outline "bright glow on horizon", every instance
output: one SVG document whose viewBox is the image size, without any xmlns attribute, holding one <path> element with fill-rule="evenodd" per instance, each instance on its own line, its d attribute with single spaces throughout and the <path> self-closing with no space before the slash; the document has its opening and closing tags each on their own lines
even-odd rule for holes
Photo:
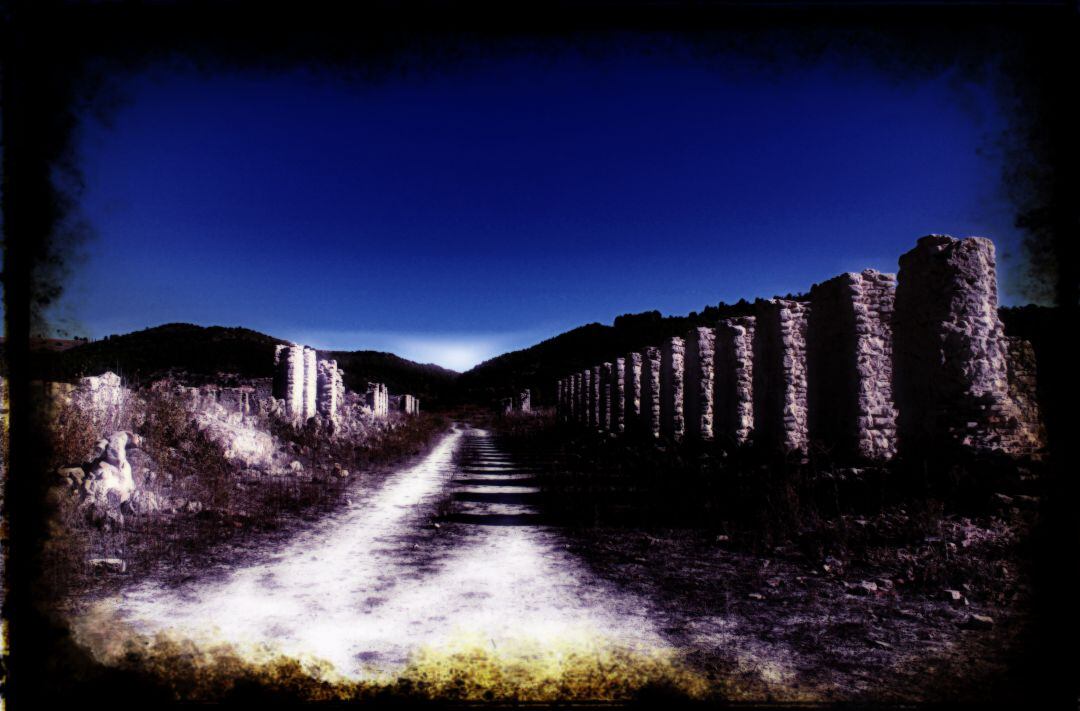
<svg viewBox="0 0 1080 711">
<path fill-rule="evenodd" d="M 461 373 L 484 361 L 510 351 L 528 347 L 568 329 L 553 329 L 543 331 L 538 330 L 495 333 L 474 333 L 434 334 L 407 332 L 342 331 L 311 331 L 290 333 L 281 337 L 322 350 L 350 351 L 369 350 L 388 352 L 418 363 L 432 363 Z"/>
</svg>

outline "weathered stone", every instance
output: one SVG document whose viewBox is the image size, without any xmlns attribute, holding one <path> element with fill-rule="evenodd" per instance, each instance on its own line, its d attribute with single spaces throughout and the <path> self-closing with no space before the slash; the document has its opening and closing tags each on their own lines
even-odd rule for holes
<svg viewBox="0 0 1080 711">
<path fill-rule="evenodd" d="M 612 370 L 609 376 L 610 380 L 610 415 L 611 431 L 620 434 L 625 432 L 626 426 L 626 385 L 625 381 L 626 359 L 621 357 L 615 359 Z"/>
<path fill-rule="evenodd" d="M 728 445 L 741 445 L 749 441 L 753 433 L 754 424 L 753 389 L 754 356 L 753 347 L 755 324 L 755 317 L 738 317 L 721 321 L 716 330 L 715 353 L 715 365 L 714 434 Z"/>
<path fill-rule="evenodd" d="M 641 408 L 640 419 L 643 433 L 648 437 L 659 438 L 661 430 L 661 356 L 660 349 L 655 347 L 647 347 L 642 351 L 641 400 Z"/>
<path fill-rule="evenodd" d="M 666 340 L 661 348 L 660 383 L 661 433 L 674 439 L 681 439 L 685 433 L 684 401 L 685 375 L 685 340 L 676 336 Z"/>
<path fill-rule="evenodd" d="M 613 364 L 606 361 L 599 366 L 600 380 L 598 407 L 599 429 L 606 431 L 612 431 L 612 386 Z"/>
<path fill-rule="evenodd" d="M 898 424 L 900 447 L 916 455 L 957 447 L 973 450 L 1024 451 L 1040 430 L 1040 424 L 1028 420 L 1036 413 L 1014 400 L 1010 393 L 1008 344 L 998 315 L 995 249 L 991 241 L 975 237 L 959 240 L 943 235 L 930 235 L 919 240 L 916 247 L 900 257 L 894 328 L 895 333 L 894 390 L 899 413 Z"/>
<path fill-rule="evenodd" d="M 142 441 L 139 436 L 130 432 L 118 431 L 97 443 L 92 461 L 85 467 L 86 475 L 82 483 L 85 498 L 102 507 L 109 507 L 114 503 L 110 500 L 115 497 L 116 507 L 129 499 L 135 490 L 135 483 L 130 463 L 127 458 L 127 449 L 141 447 Z"/>
<path fill-rule="evenodd" d="M 642 371 L 642 353 L 629 353 L 624 360 L 625 415 L 624 419 L 627 431 L 635 431 L 640 429 L 641 403 L 642 391 L 641 385 Z"/>
<path fill-rule="evenodd" d="M 686 339 L 685 366 L 685 415 L 687 436 L 695 439 L 710 440 L 714 437 L 714 411 L 715 333 L 712 328 L 696 327 L 689 332 Z"/>
<path fill-rule="evenodd" d="M 766 447 L 790 451 L 805 451 L 808 443 L 807 414 L 806 330 L 809 305 L 796 301 L 780 299 L 759 300 L 755 304 L 756 310 L 754 340 L 754 441 Z"/>
<path fill-rule="evenodd" d="M 590 427 L 599 429 L 602 425 L 601 416 L 601 403 L 602 377 L 601 366 L 597 365 L 590 369 Z"/>
<path fill-rule="evenodd" d="M 810 438 L 824 445 L 839 457 L 884 461 L 890 459 L 896 452 L 896 413 L 892 393 L 892 319 L 895 296 L 895 276 L 871 270 L 860 273 L 847 273 L 813 286 L 810 292 L 812 306 L 807 328 L 808 419 Z"/>
</svg>

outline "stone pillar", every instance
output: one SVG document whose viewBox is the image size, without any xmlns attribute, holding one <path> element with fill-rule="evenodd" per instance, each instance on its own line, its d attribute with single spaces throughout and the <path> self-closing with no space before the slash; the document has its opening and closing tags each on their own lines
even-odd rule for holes
<svg viewBox="0 0 1080 711">
<path fill-rule="evenodd" d="M 303 366 L 304 370 L 303 381 L 303 416 L 304 421 L 316 415 L 318 373 L 317 366 L 317 352 L 313 349 L 304 346 L 303 353 Z"/>
<path fill-rule="evenodd" d="M 587 369 L 582 372 L 583 380 L 583 388 L 582 399 L 583 411 L 582 424 L 590 428 L 595 426 L 595 421 L 593 379 L 593 374 L 591 369 Z"/>
<path fill-rule="evenodd" d="M 305 366 L 304 347 L 294 344 L 289 347 L 286 359 L 287 364 L 286 385 L 287 392 L 286 411 L 290 418 L 302 418 L 304 410 L 305 377 Z"/>
<path fill-rule="evenodd" d="M 896 412 L 892 392 L 892 320 L 895 297 L 895 275 L 866 270 L 861 273 L 847 273 L 813 286 L 810 292 L 812 309 L 809 315 L 807 335 L 808 416 L 810 438 L 823 444 L 841 458 L 883 461 L 892 458 L 896 450 Z"/>
<path fill-rule="evenodd" d="M 640 429 L 641 403 L 642 391 L 641 387 L 642 367 L 642 357 L 640 353 L 629 353 L 624 360 L 624 385 L 625 399 L 624 416 L 625 430 L 630 431 Z"/>
<path fill-rule="evenodd" d="M 661 356 L 660 349 L 655 347 L 647 347 L 642 351 L 641 400 L 641 416 L 642 430 L 648 437 L 659 438 L 661 431 L 661 375 Z"/>
<path fill-rule="evenodd" d="M 900 257 L 894 324 L 894 391 L 898 412 L 899 447 L 918 456 L 932 456 L 936 450 L 957 446 L 976 451 L 1001 449 L 1009 452 L 1023 432 L 1038 426 L 1031 424 L 1009 393 L 1008 346 L 998 314 L 995 247 L 990 240 L 975 237 L 958 240 L 941 234 L 921 238 L 915 248 Z"/>
<path fill-rule="evenodd" d="M 626 358 L 615 358 L 614 366 L 611 375 L 611 431 L 621 434 L 626 431 L 626 397 L 625 380 Z"/>
<path fill-rule="evenodd" d="M 611 363 L 601 363 L 599 367 L 600 381 L 598 396 L 598 415 L 599 429 L 603 431 L 610 431 L 611 416 L 610 407 L 610 387 Z"/>
<path fill-rule="evenodd" d="M 686 432 L 688 437 L 704 440 L 712 440 L 714 433 L 714 405 L 715 331 L 710 327 L 696 327 L 689 332 L 686 339 L 685 366 L 685 408 Z"/>
<path fill-rule="evenodd" d="M 591 372 L 592 376 L 589 381 L 591 389 L 589 395 L 590 404 L 589 423 L 595 430 L 603 426 L 603 421 L 600 417 L 600 389 L 604 384 L 602 366 L 594 365 Z"/>
<path fill-rule="evenodd" d="M 341 383 L 341 375 L 335 360 L 318 361 L 318 373 L 316 403 L 317 412 L 331 419 L 336 419 L 339 411 Z"/>
<path fill-rule="evenodd" d="M 754 316 L 725 319 L 716 327 L 715 360 L 714 434 L 726 444 L 739 446 L 747 443 L 752 437 L 754 425 L 753 388 L 753 374 L 754 370 L 753 349 L 755 326 Z"/>
<path fill-rule="evenodd" d="M 1017 454 L 1031 454 L 1044 445 L 1046 440 L 1045 427 L 1042 420 L 1037 398 L 1036 359 L 1034 349 L 1028 341 L 1018 338 L 1006 337 L 1009 395 L 1019 414 L 1018 425 L 1005 445 L 1005 450 Z"/>
<path fill-rule="evenodd" d="M 661 433 L 678 441 L 685 435 L 685 414 L 684 410 L 685 392 L 685 342 L 683 338 L 675 336 L 666 340 L 661 349 L 660 381 Z"/>
<path fill-rule="evenodd" d="M 754 395 L 755 441 L 769 448 L 805 452 L 808 445 L 807 404 L 806 332 L 809 309 L 807 304 L 791 300 L 772 299 L 756 301 L 754 353 Z"/>
</svg>

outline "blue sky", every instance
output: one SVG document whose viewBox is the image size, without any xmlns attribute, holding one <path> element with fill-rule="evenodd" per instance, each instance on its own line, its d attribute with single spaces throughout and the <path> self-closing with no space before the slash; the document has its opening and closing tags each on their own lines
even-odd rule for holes
<svg viewBox="0 0 1080 711">
<path fill-rule="evenodd" d="M 927 232 L 989 236 L 1001 252 L 1016 253 L 1019 238 L 1000 185 L 1002 157 L 993 144 L 1006 122 L 991 92 L 946 72 L 908 84 L 888 82 L 868 68 L 820 63 L 768 78 L 750 67 L 703 65 L 667 58 L 625 55 L 595 58 L 570 53 L 553 58 L 508 57 L 369 83 L 340 81 L 306 74 L 205 74 L 164 67 L 131 76 L 119 84 L 124 101 L 105 124 L 87 117 L 77 139 L 86 186 L 81 209 L 96 231 L 55 314 L 72 319 L 81 333 L 95 337 L 176 321 L 248 327 L 322 348 L 388 350 L 409 358 L 460 369 L 586 323 L 649 309 L 680 315 L 712 303 L 801 291 L 840 272 L 871 267 L 895 272 L 897 257 Z M 1014 302 L 1003 273 L 1002 301 Z"/>
</svg>

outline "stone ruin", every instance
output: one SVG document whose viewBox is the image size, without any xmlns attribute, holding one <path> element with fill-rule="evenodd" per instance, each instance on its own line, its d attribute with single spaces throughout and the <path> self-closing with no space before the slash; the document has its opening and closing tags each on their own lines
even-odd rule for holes
<svg viewBox="0 0 1080 711">
<path fill-rule="evenodd" d="M 685 391 L 684 408 L 687 436 L 695 439 L 708 440 L 714 437 L 714 412 L 715 332 L 713 328 L 700 327 L 692 329 L 688 334 L 685 343 Z"/>
<path fill-rule="evenodd" d="M 389 409 L 389 394 L 387 386 L 381 383 L 373 383 L 369 382 L 367 390 L 364 396 L 364 403 L 371 412 L 374 417 L 379 418 L 387 416 Z"/>
<path fill-rule="evenodd" d="M 811 440 L 830 444 L 838 453 L 849 458 L 886 461 L 896 453 L 896 411 L 892 391 L 893 370 L 892 329 L 896 276 L 867 269 L 860 273 L 847 273 L 813 286 L 809 294 L 813 306 L 808 321 L 807 366 L 810 377 L 808 391 L 808 413 Z"/>
<path fill-rule="evenodd" d="M 753 345 L 755 330 L 755 319 L 751 316 L 725 319 L 715 328 L 714 405 L 714 436 L 727 444 L 742 445 L 750 441 L 754 426 L 753 389 Z"/>
<path fill-rule="evenodd" d="M 1033 390 L 1033 361 L 1024 357 L 1025 346 L 1010 346 L 998 314 L 995 246 L 985 238 L 956 239 L 942 235 L 930 235 L 919 240 L 916 247 L 901 257 L 895 303 L 895 396 L 899 405 L 898 436 L 904 448 L 963 447 L 978 450 L 1031 451 L 1039 446 L 1042 436 Z"/>
<path fill-rule="evenodd" d="M 606 431 L 627 432 L 651 438 L 718 440 L 725 446 L 755 445 L 769 450 L 806 453 L 813 442 L 842 460 L 886 462 L 902 450 L 918 457 L 947 448 L 1029 455 L 1040 450 L 1046 437 L 1037 402 L 1034 353 L 1027 341 L 1006 337 L 998 313 L 995 253 L 990 240 L 930 235 L 901 257 L 898 276 L 870 270 L 844 274 L 813 286 L 806 299 L 758 299 L 753 315 L 726 319 L 614 360 L 560 380 L 557 408 L 562 420 Z"/>
<path fill-rule="evenodd" d="M 405 394 L 400 397 L 400 408 L 403 413 L 407 415 L 415 415 L 419 414 L 419 400 L 411 394 Z"/>
<path fill-rule="evenodd" d="M 284 401 L 284 412 L 286 416 L 295 420 L 306 421 L 318 413 L 333 419 L 337 418 L 344 395 L 342 374 L 334 360 L 319 361 L 316 350 L 297 344 L 280 344 L 275 347 L 273 386 L 273 398 Z"/>
<path fill-rule="evenodd" d="M 503 398 L 500 402 L 502 411 L 507 415 L 514 412 L 527 413 L 532 412 L 531 403 L 531 389 L 525 389 L 511 397 Z"/>
</svg>

